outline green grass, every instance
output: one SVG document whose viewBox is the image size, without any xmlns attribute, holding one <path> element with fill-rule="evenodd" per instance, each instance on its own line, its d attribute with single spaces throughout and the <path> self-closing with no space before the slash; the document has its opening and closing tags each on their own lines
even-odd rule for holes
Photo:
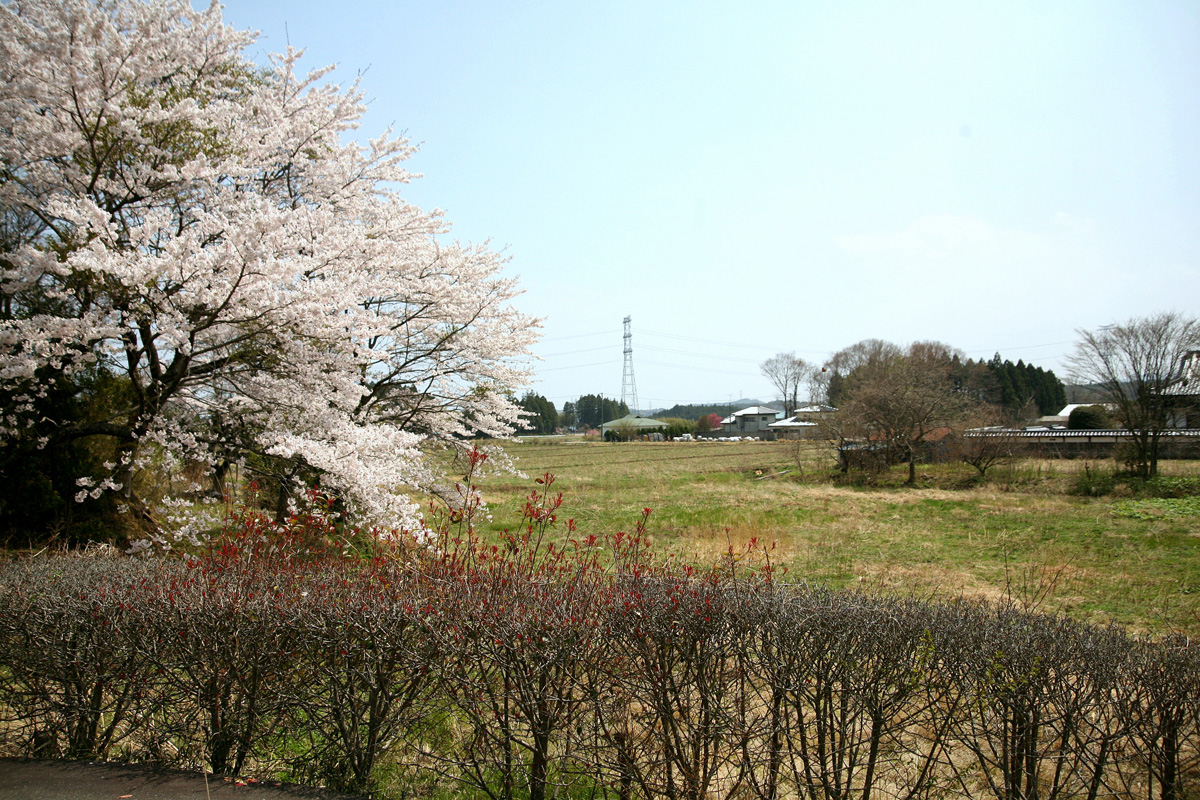
<svg viewBox="0 0 1200 800">
<path fill-rule="evenodd" d="M 1195 497 L 1157 498 L 1074 495 L 1084 462 L 1030 462 L 994 469 L 983 483 L 964 465 L 921 466 L 918 487 L 903 487 L 904 469 L 858 481 L 867 485 L 834 485 L 829 454 L 814 445 L 801 452 L 788 443 L 640 443 L 614 444 L 550 442 L 506 445 L 527 479 L 507 474 L 490 475 L 480 483 L 493 514 L 492 530 L 515 526 L 534 477 L 550 471 L 557 478 L 553 488 L 565 495 L 560 518 L 574 517 L 582 534 L 630 530 L 644 506 L 653 509 L 649 531 L 656 550 L 700 562 L 712 562 L 730 546 L 737 548 L 753 537 L 775 545 L 771 560 L 787 568 L 789 578 L 907 594 L 1011 598 L 1031 608 L 1063 612 L 1097 624 L 1117 623 L 1157 633 L 1173 630 L 1200 633 L 1200 524 Z M 1200 473 L 1198 462 L 1165 462 L 1166 485 L 1191 487 Z M 1111 471 L 1111 464 L 1090 463 L 1089 471 Z"/>
</svg>

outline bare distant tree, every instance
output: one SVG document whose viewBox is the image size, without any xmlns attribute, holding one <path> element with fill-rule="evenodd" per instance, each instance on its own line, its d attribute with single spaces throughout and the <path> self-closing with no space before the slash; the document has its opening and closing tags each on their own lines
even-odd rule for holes
<svg viewBox="0 0 1200 800">
<path fill-rule="evenodd" d="M 866 339 L 839 351 L 830 358 L 816 375 L 822 387 L 825 401 L 833 406 L 839 406 L 846 394 L 853 375 L 862 368 L 892 359 L 903 354 L 901 348 L 890 342 L 877 339 Z"/>
<path fill-rule="evenodd" d="M 960 429 L 968 413 L 979 405 L 971 393 L 960 391 L 952 377 L 955 351 L 938 343 L 921 342 L 912 345 L 906 353 L 876 358 L 855 369 L 848 379 L 839 416 L 871 443 L 887 450 L 889 463 L 905 460 L 909 463 L 908 483 L 916 482 L 915 464 L 922 448 L 944 428 Z"/>
<path fill-rule="evenodd" d="M 771 381 L 784 405 L 784 416 L 791 416 L 797 407 L 800 386 L 807 381 L 813 368 L 804 360 L 796 356 L 794 352 L 776 354 L 759 365 L 763 375 Z"/>
<path fill-rule="evenodd" d="M 1183 398 L 1182 385 L 1187 377 L 1185 371 L 1200 349 L 1200 324 L 1196 319 L 1171 312 L 1133 319 L 1121 324 L 1106 326 L 1095 331 L 1078 331 L 1081 338 L 1068 362 L 1074 382 L 1089 385 L 1114 409 L 1114 415 L 1133 436 L 1132 463 L 1138 475 L 1145 479 L 1157 475 L 1161 435 L 1172 425 L 1173 413 Z"/>
<path fill-rule="evenodd" d="M 637 438 L 640 432 L 638 426 L 630 420 L 621 420 L 613 428 L 614 434 L 617 439 L 624 442 L 632 441 Z"/>
<path fill-rule="evenodd" d="M 1003 409 L 993 406 L 985 406 L 977 410 L 968 417 L 963 435 L 957 444 L 957 453 L 960 460 L 972 466 L 979 472 L 980 478 L 985 477 L 988 469 L 999 464 L 1010 463 L 1025 451 L 1026 443 L 1021 430 L 1005 424 L 1008 416 Z"/>
</svg>

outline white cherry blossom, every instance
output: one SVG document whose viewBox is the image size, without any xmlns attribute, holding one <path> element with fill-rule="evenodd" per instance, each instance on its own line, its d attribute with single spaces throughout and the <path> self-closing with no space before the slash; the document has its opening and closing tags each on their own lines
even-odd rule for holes
<svg viewBox="0 0 1200 800">
<path fill-rule="evenodd" d="M 405 201 L 399 190 L 412 177 L 403 165 L 414 149 L 405 139 L 384 135 L 362 144 L 347 140 L 364 111 L 360 88 L 327 83 L 328 69 L 300 75 L 297 51 L 289 50 L 264 69 L 243 55 L 254 36 L 223 25 L 218 5 L 196 12 L 186 1 L 23 0 L 0 4 L 0 203 L 7 231 L 0 255 L 0 386 L 9 398 L 0 418 L 0 435 L 23 436 L 48 385 L 99 365 L 128 382 L 131 399 L 106 420 L 39 420 L 47 438 L 100 437 L 118 441 L 121 458 L 91 484 L 131 493 L 132 477 L 151 458 L 169 454 L 176 464 L 212 463 L 253 453 L 292 460 L 320 473 L 323 485 L 347 498 L 356 514 L 387 525 L 413 526 L 417 512 L 409 493 L 436 480 L 420 449 L 429 437 L 450 441 L 479 432 L 505 437 L 518 418 L 511 394 L 528 379 L 527 356 L 539 324 L 511 306 L 519 289 L 494 251 L 447 240 L 446 221 Z"/>
</svg>

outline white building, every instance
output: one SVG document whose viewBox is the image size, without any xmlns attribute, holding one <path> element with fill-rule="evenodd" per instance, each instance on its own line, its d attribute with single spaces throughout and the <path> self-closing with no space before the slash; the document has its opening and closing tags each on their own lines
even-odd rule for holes
<svg viewBox="0 0 1200 800">
<path fill-rule="evenodd" d="M 783 413 L 773 408 L 765 406 L 753 406 L 735 412 L 721 421 L 723 435 L 730 436 L 758 436 L 767 439 L 772 433 L 770 425 L 778 420 Z"/>
</svg>

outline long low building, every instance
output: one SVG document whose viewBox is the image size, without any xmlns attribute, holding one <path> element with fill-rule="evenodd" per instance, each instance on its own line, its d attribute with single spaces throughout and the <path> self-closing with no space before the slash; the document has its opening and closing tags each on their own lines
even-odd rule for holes
<svg viewBox="0 0 1200 800">
<path fill-rule="evenodd" d="M 629 414 L 623 417 L 603 423 L 600 427 L 602 437 L 605 441 L 615 438 L 624 438 L 666 428 L 668 424 L 660 420 Z"/>
<path fill-rule="evenodd" d="M 1005 428 L 968 430 L 964 437 L 1010 437 L 1028 447 L 1048 457 L 1076 458 L 1087 457 L 1110 457 L 1119 445 L 1132 440 L 1134 433 L 1125 429 L 1074 430 L 1062 428 L 1007 429 Z M 1200 458 L 1200 428 L 1180 428 L 1160 431 L 1160 456 L 1166 458 Z"/>
</svg>

